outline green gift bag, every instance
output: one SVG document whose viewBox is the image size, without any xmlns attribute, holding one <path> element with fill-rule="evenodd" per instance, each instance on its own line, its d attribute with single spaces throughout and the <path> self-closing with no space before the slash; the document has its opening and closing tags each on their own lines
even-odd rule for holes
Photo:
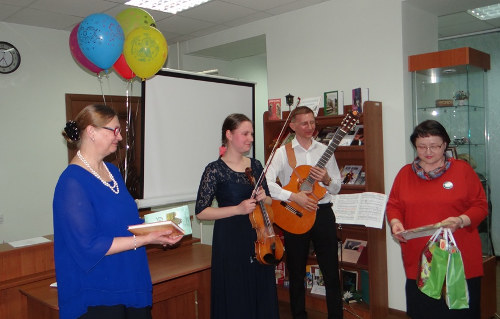
<svg viewBox="0 0 500 319">
<path fill-rule="evenodd" d="M 464 267 L 462 258 L 451 231 L 447 228 L 450 245 L 449 246 L 449 254 L 446 277 L 446 289 L 445 298 L 449 309 L 464 309 L 469 308 L 469 296 L 467 283 L 464 271 Z"/>
<path fill-rule="evenodd" d="M 448 260 L 449 254 L 447 249 L 447 245 L 440 247 L 441 236 L 442 228 L 439 228 L 433 235 L 427 243 L 422 252 L 419 267 L 417 282 L 417 286 L 423 293 L 432 298 L 436 299 L 440 299 L 444 283 L 447 270 Z"/>
</svg>

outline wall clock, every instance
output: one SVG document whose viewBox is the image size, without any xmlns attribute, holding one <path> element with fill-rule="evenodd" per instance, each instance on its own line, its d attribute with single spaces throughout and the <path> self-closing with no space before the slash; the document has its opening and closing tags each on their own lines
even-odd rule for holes
<svg viewBox="0 0 500 319">
<path fill-rule="evenodd" d="M 5 74 L 11 73 L 15 71 L 19 66 L 21 61 L 21 57 L 19 52 L 16 47 L 9 43 L 0 41 L 0 73 Z"/>
</svg>

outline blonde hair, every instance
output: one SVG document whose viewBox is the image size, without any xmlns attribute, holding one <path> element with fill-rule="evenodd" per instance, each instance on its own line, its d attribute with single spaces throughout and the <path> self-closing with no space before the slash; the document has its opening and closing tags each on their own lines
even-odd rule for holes
<svg viewBox="0 0 500 319">
<path fill-rule="evenodd" d="M 101 127 L 105 125 L 111 121 L 117 115 L 116 111 L 107 105 L 102 105 L 99 104 L 95 105 L 89 105 L 80 111 L 73 121 L 69 121 L 66 125 L 62 132 L 63 137 L 71 144 L 79 144 L 81 140 L 81 135 L 87 126 L 91 125 L 97 127 Z"/>
</svg>

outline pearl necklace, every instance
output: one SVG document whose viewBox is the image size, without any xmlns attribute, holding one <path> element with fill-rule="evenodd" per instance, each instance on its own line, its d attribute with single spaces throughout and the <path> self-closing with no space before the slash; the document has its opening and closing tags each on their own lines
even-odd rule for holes
<svg viewBox="0 0 500 319">
<path fill-rule="evenodd" d="M 81 154 L 80 150 L 76 153 L 79 158 L 86 166 L 94 176 L 100 180 L 103 184 L 111 189 L 115 194 L 119 194 L 119 188 L 118 184 L 109 170 L 105 164 L 104 165 L 105 168 L 109 175 L 109 176 L 113 183 L 113 186 L 109 183 L 101 178 L 99 174 L 95 171 Z"/>
</svg>

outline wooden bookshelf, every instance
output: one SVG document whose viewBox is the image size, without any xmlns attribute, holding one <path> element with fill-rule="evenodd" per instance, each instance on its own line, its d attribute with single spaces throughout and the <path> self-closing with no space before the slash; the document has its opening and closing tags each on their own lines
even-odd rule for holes
<svg viewBox="0 0 500 319">
<path fill-rule="evenodd" d="M 387 259 L 385 228 L 385 223 L 382 229 L 370 228 L 359 225 L 339 225 L 337 232 L 343 243 L 346 238 L 366 240 L 367 244 L 366 250 L 367 256 L 366 261 L 356 264 L 341 262 L 341 268 L 348 270 L 367 270 L 369 274 L 369 304 L 363 303 L 345 304 L 344 311 L 344 318 L 355 318 L 353 313 L 360 316 L 364 319 L 373 319 L 386 318 L 388 314 Z M 363 104 L 363 111 L 359 124 L 364 126 L 364 144 L 360 146 L 339 146 L 334 154 L 340 169 L 345 165 L 362 165 L 365 173 L 365 185 L 342 185 L 341 193 L 355 193 L 368 191 L 384 193 L 383 137 L 382 128 L 382 102 L 368 101 Z M 269 115 L 266 111 L 263 116 L 265 155 L 266 162 L 274 145 L 273 141 L 277 138 L 289 113 L 284 111 L 283 120 L 269 120 Z M 306 309 L 327 313 L 325 297 L 307 292 L 306 297 Z M 324 116 L 321 108 L 316 120 L 316 127 L 318 131 L 327 126 L 340 126 L 344 115 Z M 278 286 L 278 297 L 281 302 L 289 302 L 288 288 Z"/>
</svg>

